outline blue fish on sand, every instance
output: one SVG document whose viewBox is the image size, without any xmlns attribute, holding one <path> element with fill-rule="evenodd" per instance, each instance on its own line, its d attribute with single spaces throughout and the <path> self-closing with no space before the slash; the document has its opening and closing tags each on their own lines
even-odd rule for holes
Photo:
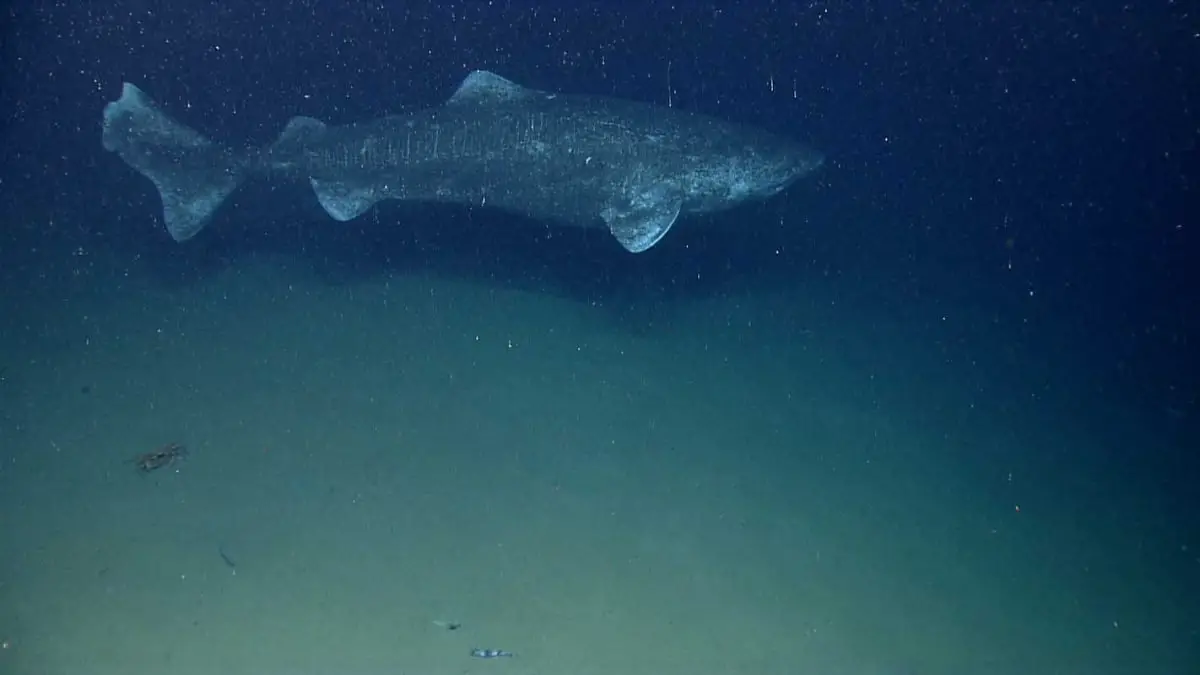
<svg viewBox="0 0 1200 675">
<path fill-rule="evenodd" d="M 494 649 L 473 648 L 470 653 L 472 657 L 489 659 L 503 657 L 512 657 L 516 655 L 513 652 Z"/>
</svg>

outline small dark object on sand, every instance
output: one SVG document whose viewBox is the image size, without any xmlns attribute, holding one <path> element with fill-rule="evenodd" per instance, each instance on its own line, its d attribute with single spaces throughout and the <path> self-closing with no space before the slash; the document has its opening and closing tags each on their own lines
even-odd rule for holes
<svg viewBox="0 0 1200 675">
<path fill-rule="evenodd" d="M 148 473 L 166 467 L 172 466 L 187 456 L 187 450 L 182 444 L 173 442 L 160 447 L 156 450 L 138 455 L 132 460 L 137 469 L 143 473 Z"/>
</svg>

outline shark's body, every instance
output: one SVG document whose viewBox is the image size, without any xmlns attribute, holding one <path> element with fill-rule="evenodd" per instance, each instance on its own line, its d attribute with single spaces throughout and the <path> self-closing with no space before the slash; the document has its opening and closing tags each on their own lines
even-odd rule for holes
<svg viewBox="0 0 1200 675">
<path fill-rule="evenodd" d="M 494 207 L 570 226 L 606 226 L 626 249 L 638 253 L 656 244 L 682 214 L 711 212 L 775 194 L 822 163 L 821 154 L 780 137 L 696 114 L 613 98 L 553 94 L 524 88 L 494 74 L 478 70 L 467 77 L 450 100 L 440 107 L 336 128 L 310 118 L 294 117 L 275 144 L 239 154 L 220 146 L 162 113 L 142 91 L 127 82 L 119 99 L 105 106 L 102 144 L 155 183 L 163 199 L 166 228 L 180 242 L 198 233 L 223 201 L 247 176 L 280 172 L 309 179 L 323 208 L 336 220 L 350 220 L 384 199 L 423 200 Z"/>
</svg>

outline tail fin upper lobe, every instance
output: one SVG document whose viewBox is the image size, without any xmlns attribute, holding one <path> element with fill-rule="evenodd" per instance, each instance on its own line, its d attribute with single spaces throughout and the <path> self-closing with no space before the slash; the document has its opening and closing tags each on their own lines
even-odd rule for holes
<svg viewBox="0 0 1200 675">
<path fill-rule="evenodd" d="M 163 203 L 165 225 L 170 234 L 177 242 L 189 239 L 200 231 L 220 205 L 238 186 L 246 173 L 246 162 L 227 149 L 215 144 L 197 132 L 177 122 L 159 110 L 151 99 L 133 84 L 125 83 L 121 97 L 105 106 L 103 120 L 103 147 L 116 153 L 129 165 L 150 179 L 158 189 Z"/>
</svg>

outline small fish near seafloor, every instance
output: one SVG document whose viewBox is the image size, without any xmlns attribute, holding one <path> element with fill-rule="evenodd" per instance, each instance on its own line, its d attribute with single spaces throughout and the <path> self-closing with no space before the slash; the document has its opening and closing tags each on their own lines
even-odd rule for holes
<svg viewBox="0 0 1200 675">
<path fill-rule="evenodd" d="M 516 656 L 513 652 L 494 649 L 473 648 L 470 653 L 472 657 L 489 659 L 491 658 L 508 657 L 512 657 Z"/>
</svg>

